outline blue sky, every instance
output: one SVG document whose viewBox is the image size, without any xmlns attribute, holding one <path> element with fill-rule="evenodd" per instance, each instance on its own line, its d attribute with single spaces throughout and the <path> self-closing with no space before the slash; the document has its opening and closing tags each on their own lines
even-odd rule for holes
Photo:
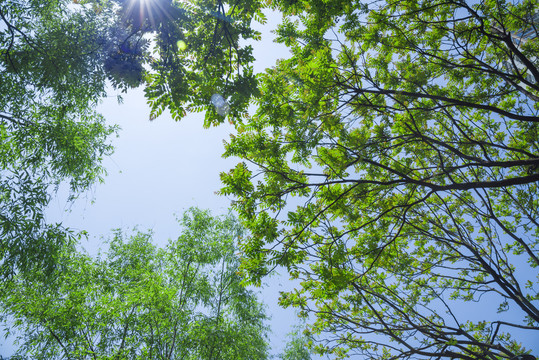
<svg viewBox="0 0 539 360">
<path fill-rule="evenodd" d="M 214 215 L 225 214 L 228 210 L 230 199 L 214 194 L 220 187 L 219 173 L 234 167 L 235 159 L 222 159 L 223 142 L 234 129 L 228 124 L 208 129 L 202 128 L 203 116 L 199 114 L 189 116 L 180 122 L 174 122 L 167 113 L 152 122 L 148 120 L 149 109 L 146 105 L 142 91 L 134 91 L 125 96 L 123 105 L 119 105 L 113 96 L 103 103 L 101 110 L 108 120 L 121 126 L 120 136 L 114 141 L 116 151 L 105 163 L 109 173 L 104 184 L 98 185 L 67 209 L 64 198 L 58 198 L 52 203 L 49 219 L 59 221 L 71 228 L 89 231 L 89 241 L 82 244 L 89 253 L 96 253 L 113 228 L 130 229 L 137 225 L 140 230 L 152 229 L 155 234 L 154 239 L 159 245 L 165 245 L 169 239 L 177 237 L 180 233 L 175 214 L 179 215 L 185 210 L 192 206 L 211 210 Z M 278 353 L 284 345 L 286 335 L 296 322 L 294 312 L 277 307 L 278 291 L 285 290 L 286 278 L 268 279 L 268 287 L 262 291 L 263 300 L 268 307 L 268 314 L 272 316 L 271 327 L 273 331 L 271 346 Z"/>
</svg>

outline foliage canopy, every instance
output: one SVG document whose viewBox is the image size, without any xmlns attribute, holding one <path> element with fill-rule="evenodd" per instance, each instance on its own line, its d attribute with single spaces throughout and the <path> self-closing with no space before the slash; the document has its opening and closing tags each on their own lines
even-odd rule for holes
<svg viewBox="0 0 539 360">
<path fill-rule="evenodd" d="M 213 217 L 206 211 L 191 209 L 179 220 L 183 231 L 178 238 L 169 242 L 166 248 L 161 249 L 152 244 L 152 233 L 138 232 L 128 237 L 118 230 L 110 241 L 107 253 L 95 259 L 82 253 L 72 251 L 65 253 L 60 262 L 62 266 L 52 277 L 36 272 L 33 277 L 17 278 L 1 297 L 5 316 L 15 324 L 14 328 L 8 326 L 8 331 L 18 330 L 21 346 L 16 355 L 23 358 L 29 355 L 33 359 L 62 359 L 66 358 L 103 359 L 267 359 L 266 316 L 254 293 L 242 285 L 238 270 L 235 243 L 243 234 L 242 228 L 233 217 Z"/>
<path fill-rule="evenodd" d="M 154 119 L 166 109 L 170 110 L 173 118 L 179 120 L 191 112 L 200 112 L 206 110 L 205 126 L 215 125 L 223 122 L 224 117 L 209 104 L 213 94 L 221 95 L 228 103 L 231 110 L 230 118 L 239 119 L 247 116 L 246 112 L 250 97 L 257 94 L 256 80 L 251 64 L 254 60 L 251 41 L 260 39 L 260 33 L 252 28 L 253 21 L 265 23 L 266 19 L 262 12 L 262 0 L 243 0 L 229 1 L 215 0 L 171 1 L 161 0 L 151 8 L 163 10 L 166 15 L 161 16 L 162 21 L 156 21 L 149 8 L 148 12 L 148 29 L 155 30 L 156 45 L 149 63 L 150 68 L 146 76 L 146 96 L 151 107 L 150 119 Z"/>
<path fill-rule="evenodd" d="M 237 197 L 233 205 L 252 234 L 240 244 L 246 255 L 243 268 L 255 283 L 276 265 L 286 266 L 292 277 L 302 282 L 297 291 L 283 294 L 280 302 L 316 317 L 309 330 L 321 339 L 318 351 L 344 357 L 354 355 L 384 359 L 507 359 L 523 353 L 532 345 L 509 335 L 517 327 L 537 336 L 539 328 L 539 304 L 537 268 L 539 264 L 539 131 L 538 3 L 534 1 L 358 1 L 282 1 L 271 3 L 285 14 L 277 32 L 278 41 L 290 47 L 293 55 L 260 75 L 256 115 L 246 123 L 237 125 L 238 132 L 227 145 L 226 155 L 245 159 L 223 177 L 223 194 Z M 494 305 L 483 315 L 471 316 L 465 309 L 475 303 Z"/>
<path fill-rule="evenodd" d="M 105 124 L 103 119 L 94 109 L 100 98 L 104 97 L 107 74 L 104 67 L 107 58 L 117 50 L 121 25 L 111 21 L 112 12 L 98 14 L 94 8 L 70 5 L 66 0 L 44 1 L 17 0 L 0 2 L 0 123 L 0 276 L 4 279 L 20 271 L 29 271 L 32 267 L 53 269 L 55 255 L 63 245 L 74 242 L 74 234 L 57 224 L 46 223 L 44 210 L 49 202 L 53 191 L 63 182 L 68 182 L 73 197 L 101 179 L 104 173 L 100 160 L 113 151 L 108 139 L 116 129 Z"/>
<path fill-rule="evenodd" d="M 123 90 L 144 82 L 152 120 L 168 107 L 176 120 L 190 111 L 206 111 L 205 125 L 219 124 L 227 115 L 238 131 L 228 142 L 225 155 L 244 160 L 223 177 L 223 194 L 235 197 L 234 205 L 250 234 L 241 239 L 244 272 L 256 283 L 275 266 L 284 265 L 301 284 L 297 291 L 283 294 L 281 303 L 315 316 L 309 332 L 321 339 L 317 351 L 343 357 L 355 355 L 385 359 L 510 359 L 527 352 L 530 345 L 509 334 L 515 329 L 535 333 L 539 330 L 538 282 L 539 248 L 539 65 L 538 6 L 537 0 L 423 1 L 277 0 L 264 3 L 258 0 L 199 0 L 188 2 L 157 0 L 152 8 L 134 0 L 111 2 L 83 1 L 81 11 L 68 11 L 65 1 L 44 2 L 27 0 L 0 4 L 1 32 L 1 94 L 1 148 L 2 244 L 0 258 L 3 274 L 47 259 L 52 244 L 64 244 L 65 230 L 44 224 L 42 210 L 48 201 L 48 188 L 67 178 L 75 190 L 84 188 L 101 175 L 99 159 L 111 151 L 103 141 L 111 132 L 92 110 L 93 101 L 102 95 L 106 78 Z M 276 39 L 291 49 L 291 55 L 255 78 L 250 40 L 261 38 L 252 28 L 252 20 L 265 22 L 261 9 L 265 4 L 285 14 Z M 495 305 L 489 314 L 471 317 L 461 309 L 474 303 Z M 211 107 L 210 100 L 215 94 L 227 101 L 231 113 Z M 253 98 L 258 109 L 251 119 L 244 113 Z M 73 42 L 79 45 L 67 61 L 59 61 Z M 144 35 L 155 33 L 155 45 L 150 54 Z M 118 249 L 127 249 L 120 240 Z"/>
</svg>

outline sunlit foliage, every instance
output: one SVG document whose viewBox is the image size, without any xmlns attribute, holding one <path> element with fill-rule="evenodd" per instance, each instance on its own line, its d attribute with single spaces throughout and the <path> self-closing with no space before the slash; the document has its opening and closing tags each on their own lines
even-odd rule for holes
<svg viewBox="0 0 539 360">
<path fill-rule="evenodd" d="M 126 235 L 118 229 L 108 244 L 108 251 L 96 258 L 74 251 L 65 252 L 59 261 L 60 265 L 53 277 L 37 272 L 30 277 L 17 278 L 10 284 L 9 291 L 1 294 L 2 308 L 8 322 L 7 329 L 19 337 L 20 346 L 16 355 L 36 359 L 184 359 L 262 360 L 268 358 L 266 316 L 254 293 L 244 286 L 239 275 L 235 244 L 243 234 L 243 229 L 233 217 L 213 217 L 206 211 L 191 208 L 179 220 L 181 235 L 162 249 L 152 243 L 152 234 L 142 232 Z"/>
<path fill-rule="evenodd" d="M 309 331 L 320 340 L 317 351 L 345 358 L 349 356 L 384 359 L 508 359 L 526 352 L 539 329 L 538 267 L 539 263 L 539 127 L 538 5 L 537 1 L 370 1 L 282 1 L 271 2 L 286 15 L 277 32 L 278 41 L 290 47 L 292 56 L 260 76 L 257 114 L 247 123 L 237 125 L 238 133 L 227 144 L 226 155 L 244 160 L 223 176 L 223 194 L 236 197 L 233 205 L 252 234 L 240 244 L 247 255 L 242 268 L 256 283 L 275 266 L 283 265 L 302 286 L 281 296 L 281 305 L 297 307 L 305 316 L 315 316 Z M 466 310 L 478 302 L 486 314 Z M 511 336 L 514 328 L 529 333 L 529 337 Z"/>
</svg>

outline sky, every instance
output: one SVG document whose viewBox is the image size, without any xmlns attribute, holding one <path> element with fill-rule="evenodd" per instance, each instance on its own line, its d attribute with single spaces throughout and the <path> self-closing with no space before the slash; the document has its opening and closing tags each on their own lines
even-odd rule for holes
<svg viewBox="0 0 539 360">
<path fill-rule="evenodd" d="M 180 229 L 175 217 L 193 206 L 211 210 L 213 215 L 227 214 L 231 199 L 215 194 L 220 188 L 220 172 L 230 170 L 237 162 L 233 159 L 225 159 L 220 156 L 224 152 L 223 142 L 234 129 L 228 124 L 207 129 L 203 129 L 203 114 L 190 115 L 180 122 L 174 122 L 167 113 L 152 122 L 148 121 L 149 111 L 142 92 L 137 90 L 124 97 L 124 104 L 118 105 L 115 97 L 108 98 L 99 109 L 109 122 L 119 124 L 122 129 L 118 138 L 114 139 L 115 153 L 104 161 L 109 173 L 104 183 L 96 186 L 72 206 L 66 207 L 65 199 L 59 198 L 52 202 L 48 221 L 61 221 L 64 225 L 77 230 L 86 230 L 89 234 L 88 242 L 82 244 L 89 253 L 95 254 L 114 228 L 131 229 L 136 226 L 141 230 L 151 229 L 155 234 L 154 241 L 163 247 L 170 239 L 180 236 Z M 268 314 L 272 316 L 271 327 L 273 331 L 271 338 L 272 349 L 278 353 L 284 345 L 286 335 L 296 322 L 294 312 L 277 307 L 278 291 L 285 290 L 286 279 L 268 279 L 269 286 L 262 290 L 263 300 L 268 307 Z"/>
</svg>

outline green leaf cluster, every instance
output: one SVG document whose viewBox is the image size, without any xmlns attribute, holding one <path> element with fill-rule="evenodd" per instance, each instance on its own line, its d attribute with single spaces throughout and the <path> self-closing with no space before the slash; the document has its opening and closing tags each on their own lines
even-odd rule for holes
<svg viewBox="0 0 539 360">
<path fill-rule="evenodd" d="M 102 159 L 112 153 L 109 137 L 118 129 L 107 125 L 102 116 L 95 112 L 95 107 L 105 94 L 105 83 L 110 75 L 106 64 L 112 53 L 119 51 L 119 42 L 127 30 L 118 23 L 114 10 L 109 7 L 98 7 L 87 4 L 72 4 L 67 1 L 34 1 L 19 0 L 0 3 L 0 10 L 0 123 L 0 276 L 4 280 L 21 271 L 32 271 L 32 268 L 54 270 L 55 256 L 64 244 L 73 244 L 76 236 L 59 224 L 50 224 L 45 221 L 44 212 L 55 190 L 62 184 L 68 184 L 71 199 L 97 182 L 102 181 L 105 171 L 101 164 Z"/>
<path fill-rule="evenodd" d="M 145 91 L 151 110 L 150 119 L 154 119 L 166 109 L 170 110 L 173 118 L 178 121 L 189 112 L 198 112 L 206 110 L 205 126 L 215 125 L 223 122 L 224 118 L 216 112 L 210 102 L 212 94 L 218 94 L 228 101 L 231 111 L 228 117 L 237 121 L 246 116 L 247 107 L 251 98 L 257 94 L 257 82 L 251 65 L 254 59 L 250 42 L 260 39 L 260 33 L 252 28 L 252 21 L 264 23 L 266 19 L 262 11 L 262 2 L 257 0 L 242 0 L 230 2 L 219 0 L 197 0 L 188 2 L 173 1 L 169 6 L 167 15 L 156 29 L 156 43 L 149 61 L 150 69 L 145 77 L 146 84 Z M 149 15 L 150 23 L 153 18 Z"/>
<path fill-rule="evenodd" d="M 62 255 L 58 270 L 51 276 L 35 272 L 32 277 L 17 277 L 1 296 L 3 314 L 7 329 L 18 337 L 20 346 L 16 356 L 27 356 L 33 359 L 62 359 L 66 358 L 97 359 L 266 359 L 268 355 L 266 316 L 254 293 L 243 285 L 238 272 L 239 261 L 236 255 L 236 242 L 243 234 L 243 229 L 232 216 L 212 217 L 207 210 L 190 209 L 178 220 L 183 232 L 178 238 L 170 241 L 165 248 L 158 248 L 152 242 L 152 233 L 138 232 L 128 236 L 118 229 L 108 243 L 108 250 L 96 258 L 80 252 L 66 250 Z"/>
</svg>

